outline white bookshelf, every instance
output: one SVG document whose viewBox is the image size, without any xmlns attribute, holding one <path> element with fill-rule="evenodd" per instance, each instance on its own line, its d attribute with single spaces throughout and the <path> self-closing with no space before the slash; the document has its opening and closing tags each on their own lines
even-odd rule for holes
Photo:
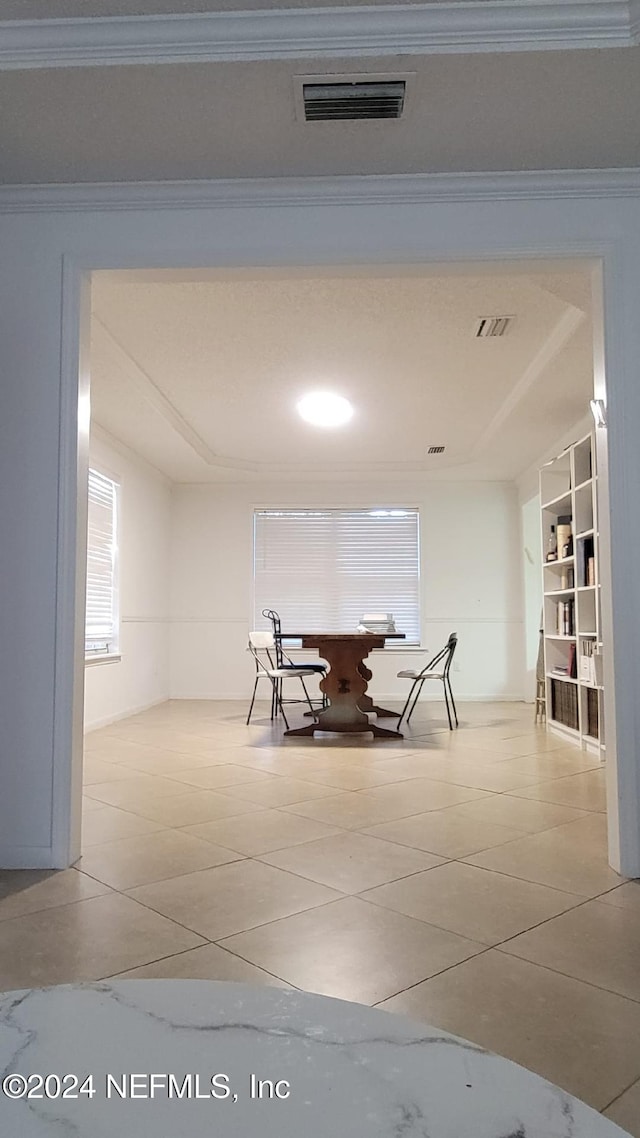
<svg viewBox="0 0 640 1138">
<path fill-rule="evenodd" d="M 597 482 L 594 437 L 589 435 L 574 443 L 540 470 L 540 484 L 543 570 L 543 625 L 547 728 L 605 760 L 605 749 L 600 590 L 598 567 Z M 569 524 L 572 547 L 564 554 L 559 542 L 556 560 L 547 561 L 551 528 Z"/>
</svg>

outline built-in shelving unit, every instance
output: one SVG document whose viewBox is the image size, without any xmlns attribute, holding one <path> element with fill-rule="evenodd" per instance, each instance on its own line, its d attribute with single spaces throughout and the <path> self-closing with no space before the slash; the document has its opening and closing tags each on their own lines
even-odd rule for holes
<svg viewBox="0 0 640 1138">
<path fill-rule="evenodd" d="M 595 450 L 594 439 L 590 434 L 569 447 L 540 471 L 540 483 L 543 565 L 543 621 L 547 727 L 604 759 L 604 719 L 602 673 L 602 643 L 597 549 L 598 543 Z"/>
</svg>

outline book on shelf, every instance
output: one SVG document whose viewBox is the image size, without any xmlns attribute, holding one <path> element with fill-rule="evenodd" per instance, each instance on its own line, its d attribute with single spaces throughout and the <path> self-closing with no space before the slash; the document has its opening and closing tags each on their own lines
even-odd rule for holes
<svg viewBox="0 0 640 1138">
<path fill-rule="evenodd" d="M 587 719 L 586 734 L 595 739 L 599 739 L 599 723 L 598 692 L 594 688 L 586 691 L 586 705 Z"/>
<path fill-rule="evenodd" d="M 575 630 L 574 611 L 574 601 L 572 599 L 557 602 L 557 617 L 556 622 L 558 635 L 563 636 L 568 636 L 573 635 Z"/>
<path fill-rule="evenodd" d="M 594 535 L 588 535 L 580 542 L 581 548 L 579 551 L 579 568 L 578 583 L 582 586 L 589 586 L 595 584 L 595 548 Z"/>
<path fill-rule="evenodd" d="M 569 647 L 568 662 L 565 664 L 559 664 L 552 667 L 551 672 L 554 676 L 577 679 L 576 656 L 576 645 L 572 643 Z"/>
<path fill-rule="evenodd" d="M 578 714 L 578 685 L 569 684 L 559 679 L 551 679 L 551 712 L 553 720 L 573 730 L 578 730 L 579 725 Z"/>
<path fill-rule="evenodd" d="M 562 570 L 560 577 L 560 588 L 565 590 L 574 588 L 574 571 L 572 567 L 567 567 Z"/>
</svg>

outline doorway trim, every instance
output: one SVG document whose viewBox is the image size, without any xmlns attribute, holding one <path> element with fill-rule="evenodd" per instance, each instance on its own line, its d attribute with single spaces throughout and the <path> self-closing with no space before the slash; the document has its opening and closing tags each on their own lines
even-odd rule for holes
<svg viewBox="0 0 640 1138">
<path fill-rule="evenodd" d="M 0 192 L 0 212 L 23 215 L 10 221 L 27 233 L 37 226 L 48 265 L 62 263 L 60 290 L 61 333 L 58 534 L 50 865 L 67 866 L 79 855 L 79 827 L 83 653 L 80 648 L 84 602 L 78 565 L 82 553 L 76 503 L 87 456 L 77 398 L 86 332 L 87 280 L 92 271 L 102 269 L 239 267 L 350 264 L 449 264 L 580 259 L 602 266 L 593 279 L 596 298 L 603 280 L 604 329 L 596 338 L 596 396 L 604 396 L 604 330 L 607 343 L 609 437 L 616 457 L 611 467 L 612 522 L 621 536 L 621 518 L 635 517 L 634 463 L 640 467 L 635 429 L 637 345 L 629 302 L 640 283 L 640 243 L 636 238 L 640 208 L 640 171 L 538 175 L 479 175 L 290 180 L 274 183 L 219 183 L 160 186 L 30 188 Z M 637 669 L 633 648 L 640 631 L 638 604 L 623 613 L 623 603 L 635 598 L 634 564 L 640 563 L 640 525 L 623 530 L 628 555 L 613 566 L 614 589 L 620 596 L 612 617 L 619 660 L 616 721 L 620 755 L 608 765 L 611 862 L 630 876 L 640 875 L 640 791 L 636 757 L 640 728 L 636 708 Z M 609 683 L 608 738 L 613 734 L 614 689 Z"/>
</svg>

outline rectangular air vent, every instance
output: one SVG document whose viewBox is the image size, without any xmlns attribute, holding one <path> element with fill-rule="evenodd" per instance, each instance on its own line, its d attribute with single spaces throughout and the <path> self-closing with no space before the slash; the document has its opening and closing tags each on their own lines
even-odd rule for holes
<svg viewBox="0 0 640 1138">
<path fill-rule="evenodd" d="M 434 454 L 439 454 L 444 453 L 445 449 L 444 444 L 439 446 L 430 446 L 427 452 L 429 455 Z"/>
<path fill-rule="evenodd" d="M 349 82 L 327 82 L 317 83 L 306 81 L 303 85 L 304 118 L 308 121 L 360 120 L 365 119 L 397 119 L 402 115 L 405 99 L 406 85 L 405 80 L 375 81 L 368 78 L 361 81 Z"/>
<path fill-rule="evenodd" d="M 476 324 L 475 333 L 476 338 L 492 338 L 504 336 L 513 319 L 513 316 L 491 316 L 479 318 Z"/>
</svg>

